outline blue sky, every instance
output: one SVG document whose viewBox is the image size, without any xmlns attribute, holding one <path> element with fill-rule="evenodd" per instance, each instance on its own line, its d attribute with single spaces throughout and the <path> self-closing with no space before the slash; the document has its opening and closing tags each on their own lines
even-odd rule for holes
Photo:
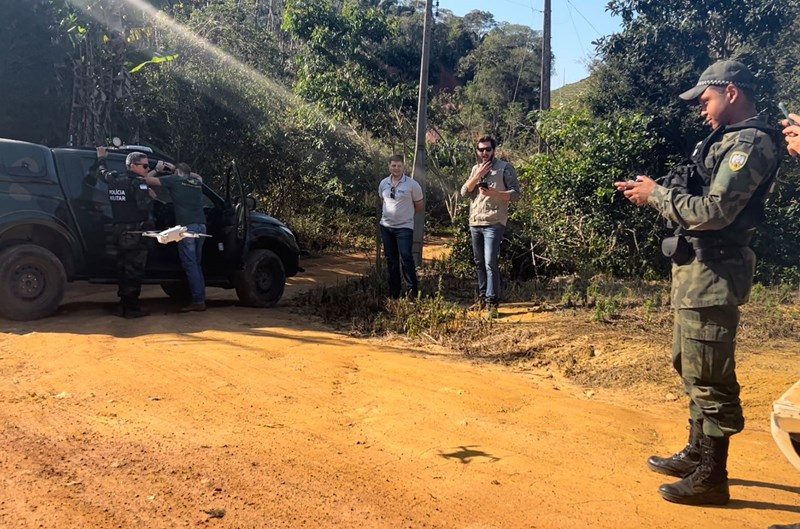
<svg viewBox="0 0 800 529">
<path fill-rule="evenodd" d="M 551 87 L 555 89 L 566 83 L 575 82 L 588 76 L 587 64 L 594 55 L 594 47 L 592 41 L 620 30 L 621 19 L 612 17 L 605 9 L 607 0 L 551 0 L 552 10 L 552 51 L 555 57 Z M 461 16 L 475 9 L 491 12 L 497 21 L 526 25 L 538 30 L 542 30 L 543 20 L 543 0 L 493 0 L 489 1 L 467 0 L 439 0 L 439 8 L 448 9 L 456 15 Z"/>
</svg>

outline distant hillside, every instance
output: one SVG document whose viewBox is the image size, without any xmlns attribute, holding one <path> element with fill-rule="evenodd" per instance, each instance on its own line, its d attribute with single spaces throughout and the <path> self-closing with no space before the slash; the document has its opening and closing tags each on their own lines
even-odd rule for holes
<svg viewBox="0 0 800 529">
<path fill-rule="evenodd" d="M 586 78 L 580 81 L 566 85 L 551 92 L 551 108 L 557 108 L 568 105 L 572 102 L 589 87 L 588 78 Z"/>
</svg>

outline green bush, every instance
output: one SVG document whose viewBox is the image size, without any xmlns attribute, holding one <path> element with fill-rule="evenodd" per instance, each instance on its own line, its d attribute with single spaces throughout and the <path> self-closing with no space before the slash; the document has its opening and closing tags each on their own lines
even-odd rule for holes
<svg viewBox="0 0 800 529">
<path fill-rule="evenodd" d="M 609 121 L 591 118 L 585 110 L 559 110 L 542 116 L 540 128 L 553 153 L 536 155 L 520 172 L 526 189 L 513 217 L 522 225 L 522 232 L 531 242 L 542 263 L 541 267 L 546 274 L 576 273 L 582 277 L 591 277 L 600 272 L 618 276 L 641 276 L 665 271 L 658 247 L 662 226 L 652 211 L 632 207 L 613 187 L 613 182 L 632 178 L 647 171 L 647 154 L 659 142 L 649 130 L 650 119 L 638 115 L 622 116 Z"/>
</svg>

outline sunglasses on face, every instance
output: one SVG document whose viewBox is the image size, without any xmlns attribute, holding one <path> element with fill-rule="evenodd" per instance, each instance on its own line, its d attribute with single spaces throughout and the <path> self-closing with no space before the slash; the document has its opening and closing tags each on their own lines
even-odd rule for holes
<svg viewBox="0 0 800 529">
<path fill-rule="evenodd" d="M 149 167 L 149 163 L 142 163 L 136 162 L 138 163 L 134 163 L 130 164 L 133 166 L 136 165 L 145 167 Z"/>
<path fill-rule="evenodd" d="M 490 152 L 494 150 L 493 149 L 492 147 L 479 147 L 478 146 L 477 151 L 482 153 L 486 152 Z"/>
<path fill-rule="evenodd" d="M 390 192 L 390 197 L 391 199 L 395 199 L 396 197 L 396 187 L 391 187 Z"/>
</svg>

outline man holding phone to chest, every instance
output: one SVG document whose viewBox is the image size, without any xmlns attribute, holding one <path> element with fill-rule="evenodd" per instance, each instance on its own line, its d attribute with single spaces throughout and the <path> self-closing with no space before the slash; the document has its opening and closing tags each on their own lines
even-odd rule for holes
<svg viewBox="0 0 800 529">
<path fill-rule="evenodd" d="M 520 198 L 520 184 L 516 173 L 512 165 L 495 157 L 496 141 L 493 137 L 485 136 L 477 141 L 476 151 L 479 161 L 472 169 L 469 177 L 461 189 L 461 195 L 471 200 L 469 216 L 469 222 L 479 290 L 479 305 L 488 307 L 490 319 L 497 316 L 500 293 L 499 251 L 508 218 L 509 203 Z"/>
</svg>

